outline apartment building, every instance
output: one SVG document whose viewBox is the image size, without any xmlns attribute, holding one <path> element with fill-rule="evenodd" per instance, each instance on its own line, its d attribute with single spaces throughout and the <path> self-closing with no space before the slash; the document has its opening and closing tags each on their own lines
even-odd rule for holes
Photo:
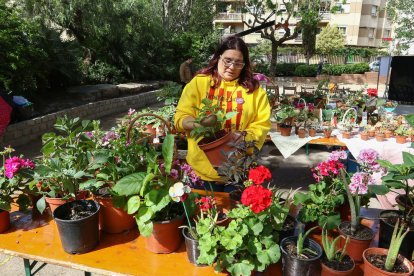
<svg viewBox="0 0 414 276">
<path fill-rule="evenodd" d="M 371 47 L 384 47 L 384 41 L 389 41 L 392 36 L 392 25 L 386 14 L 386 0 L 321 0 L 320 8 L 319 12 L 321 17 L 319 24 L 319 29 L 327 25 L 337 25 L 340 30 L 344 33 L 346 40 L 346 45 L 352 46 Z M 247 21 L 250 19 L 248 14 L 242 14 L 242 7 L 245 1 L 235 0 L 218 0 L 216 6 L 219 12 L 214 22 L 216 27 L 222 29 L 224 34 L 236 33 L 248 29 L 243 23 L 243 19 Z M 276 22 L 282 22 L 287 18 L 286 10 L 281 0 L 274 0 L 279 2 L 278 8 L 283 14 L 276 16 L 272 16 L 269 20 L 276 20 Z M 256 32 L 245 37 L 245 42 L 252 44 L 257 44 L 260 40 L 260 33 Z M 301 44 L 302 42 L 300 34 L 297 39 L 288 41 L 285 44 Z M 300 18 L 292 18 L 289 23 L 292 30 Z M 277 30 L 279 36 L 283 36 L 285 31 L 282 29 Z M 271 11 L 267 13 L 270 15 Z"/>
</svg>

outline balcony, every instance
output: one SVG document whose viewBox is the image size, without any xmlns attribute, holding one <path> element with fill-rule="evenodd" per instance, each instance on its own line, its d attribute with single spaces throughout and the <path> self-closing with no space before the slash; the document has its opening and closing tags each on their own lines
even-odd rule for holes
<svg viewBox="0 0 414 276">
<path fill-rule="evenodd" d="M 215 21 L 227 21 L 225 22 L 234 21 L 241 22 L 242 20 L 242 13 L 220 13 L 215 17 Z"/>
<path fill-rule="evenodd" d="M 321 22 L 328 21 L 329 21 L 331 17 L 331 13 L 329 12 L 324 11 L 320 11 L 319 13 L 321 20 L 320 20 Z"/>
</svg>

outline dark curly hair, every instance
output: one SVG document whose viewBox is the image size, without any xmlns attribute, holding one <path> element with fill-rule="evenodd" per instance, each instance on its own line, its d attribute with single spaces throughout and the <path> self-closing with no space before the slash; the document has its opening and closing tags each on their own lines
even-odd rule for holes
<svg viewBox="0 0 414 276">
<path fill-rule="evenodd" d="M 253 78 L 253 74 L 251 71 L 251 67 L 248 48 L 245 43 L 240 37 L 236 36 L 229 36 L 223 40 L 206 67 L 197 72 L 197 74 L 211 75 L 214 81 L 214 86 L 215 88 L 219 87 L 222 79 L 218 72 L 218 63 L 221 55 L 227 50 L 239 50 L 242 54 L 245 65 L 242 70 L 239 76 L 239 84 L 245 88 L 248 89 L 248 93 L 251 93 L 256 90 L 259 86 L 259 82 Z"/>
</svg>

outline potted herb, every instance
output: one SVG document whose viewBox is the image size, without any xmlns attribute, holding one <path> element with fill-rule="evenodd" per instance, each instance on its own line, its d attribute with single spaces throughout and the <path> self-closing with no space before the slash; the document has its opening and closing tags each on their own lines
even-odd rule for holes
<svg viewBox="0 0 414 276">
<path fill-rule="evenodd" d="M 284 104 L 280 106 L 280 107 L 275 113 L 274 117 L 279 124 L 279 128 L 282 136 L 290 136 L 291 131 L 293 124 L 294 118 L 298 115 L 300 111 L 290 104 Z"/>
<path fill-rule="evenodd" d="M 374 186 L 374 180 L 372 176 L 373 172 L 380 172 L 380 167 L 376 161 L 379 155 L 375 150 L 369 149 L 363 149 L 358 155 L 357 160 L 360 165 L 360 171 L 353 174 L 352 176 L 347 174 L 344 168 L 340 169 L 340 177 L 343 183 L 346 193 L 351 213 L 351 221 L 343 221 L 338 227 L 339 231 L 343 236 L 350 237 L 350 242 L 347 248 L 347 254 L 356 262 L 362 262 L 362 254 L 365 249 L 368 248 L 374 236 L 372 229 L 361 224 L 360 208 L 364 198 L 368 193 L 368 188 Z"/>
<path fill-rule="evenodd" d="M 316 275 L 320 274 L 320 263 L 319 259 L 321 258 L 323 252 L 321 247 L 318 243 L 311 239 L 306 237 L 317 227 L 310 228 L 304 235 L 300 226 L 299 235 L 296 237 L 288 237 L 282 240 L 281 243 L 282 259 L 283 257 L 282 267 L 283 275 L 289 276 L 300 275 Z"/>
<path fill-rule="evenodd" d="M 355 267 L 355 263 L 346 253 L 346 248 L 349 242 L 349 237 L 346 238 L 340 235 L 334 239 L 330 239 L 328 235 L 328 230 L 324 227 L 322 234 L 322 244 L 325 254 L 321 261 L 322 269 L 321 276 L 336 275 L 351 275 Z M 346 239 L 345 243 L 341 249 L 337 249 L 337 244 L 340 239 Z"/>
<path fill-rule="evenodd" d="M 0 177 L 0 233 L 6 231 L 10 225 L 10 220 L 9 213 L 11 210 L 11 206 L 14 202 L 14 198 L 17 198 L 16 202 L 18 205 L 20 210 L 25 210 L 30 204 L 30 200 L 26 192 L 30 183 L 33 178 L 33 169 L 35 168 L 35 164 L 30 160 L 15 156 L 11 156 L 11 153 L 15 150 L 10 147 L 6 147 L 0 154 L 2 157 L 2 165 L 0 169 L 1 176 Z"/>
<path fill-rule="evenodd" d="M 412 275 L 414 270 L 413 265 L 410 261 L 402 256 L 398 253 L 405 236 L 409 233 L 409 229 L 406 229 L 403 233 L 404 226 L 399 226 L 399 221 L 397 221 L 394 227 L 394 231 L 393 231 L 390 244 L 389 249 L 381 248 L 369 248 L 365 250 L 363 254 L 364 262 L 364 275 L 370 276 L 385 275 Z"/>
<path fill-rule="evenodd" d="M 181 243 L 180 232 L 178 228 L 183 222 L 185 212 L 182 204 L 173 200 L 170 195 L 169 190 L 175 183 L 180 182 L 186 185 L 192 184 L 196 185 L 199 179 L 189 165 L 173 159 L 174 149 L 174 135 L 167 134 L 162 144 L 161 152 L 154 150 L 145 152 L 145 159 L 147 163 L 146 168 L 128 175 L 119 180 L 115 185 L 113 189 L 118 195 L 127 197 L 128 199 L 126 203 L 129 214 L 134 214 L 141 235 L 146 237 L 147 249 L 156 253 L 170 253 L 178 249 Z M 191 213 L 194 208 L 193 200 L 186 201 L 189 212 Z M 172 234 L 167 238 L 166 234 Z"/>
<path fill-rule="evenodd" d="M 228 215 L 232 219 L 227 227 L 219 226 L 209 227 L 212 225 L 208 218 L 205 222 L 199 220 L 196 231 L 199 236 L 199 242 L 200 256 L 197 262 L 203 264 L 214 265 L 215 271 L 220 272 L 225 268 L 231 275 L 251 275 L 252 271 L 263 272 L 270 264 L 278 262 L 280 255 L 279 246 L 276 241 L 277 234 L 274 230 L 273 212 L 272 204 L 279 204 L 279 202 L 272 201 L 272 191 L 259 185 L 253 184 L 244 190 L 242 195 L 241 202 L 238 206 L 230 211 Z"/>
<path fill-rule="evenodd" d="M 394 132 L 395 136 L 396 134 L 395 140 L 396 138 L 396 143 L 403 144 L 406 142 L 408 134 L 409 134 L 409 126 L 402 124 L 397 127 L 397 128 Z"/>
<path fill-rule="evenodd" d="M 224 123 L 228 120 L 237 115 L 237 112 L 229 112 L 225 113 L 221 106 L 218 103 L 213 105 L 213 101 L 205 97 L 202 101 L 202 107 L 200 108 L 194 107 L 198 112 L 194 122 L 196 127 L 190 132 L 190 136 L 197 140 L 199 146 L 204 152 L 212 165 L 219 168 L 224 159 L 223 153 L 233 150 L 229 143 L 233 138 L 233 134 L 224 129 Z"/>
<path fill-rule="evenodd" d="M 37 202 L 37 207 L 42 214 L 46 207 L 45 203 L 47 200 L 52 212 L 57 206 L 62 204 L 66 201 L 81 197 L 85 198 L 85 194 L 79 194 L 80 190 L 79 185 L 91 176 L 87 172 L 89 162 L 88 155 L 91 149 L 95 147 L 95 143 L 92 142 L 86 134 L 89 131 L 99 129 L 99 121 L 82 121 L 78 118 L 69 118 L 66 116 L 58 118 L 54 126 L 61 134 L 52 132 L 46 133 L 42 136 L 42 155 L 38 161 L 38 165 L 35 170 L 35 179 L 41 183 L 40 193 L 44 196 Z"/>
</svg>

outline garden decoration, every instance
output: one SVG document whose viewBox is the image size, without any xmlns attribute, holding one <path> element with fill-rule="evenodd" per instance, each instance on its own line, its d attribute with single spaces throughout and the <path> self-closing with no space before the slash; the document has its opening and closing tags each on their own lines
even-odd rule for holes
<svg viewBox="0 0 414 276">
<path fill-rule="evenodd" d="M 288 237 L 282 240 L 281 243 L 282 259 L 283 257 L 282 267 L 283 275 L 289 276 L 302 275 L 320 275 L 320 263 L 319 259 L 321 258 L 323 252 L 321 247 L 318 243 L 311 239 L 306 237 L 317 227 L 310 228 L 304 235 L 301 225 L 299 228 L 299 235 L 296 237 Z"/>
<path fill-rule="evenodd" d="M 343 167 L 340 172 L 340 177 L 343 183 L 349 203 L 351 214 L 351 221 L 346 221 L 341 223 L 338 228 L 340 233 L 345 236 L 350 238 L 350 242 L 347 249 L 347 254 L 356 262 L 362 262 L 362 253 L 369 245 L 374 236 L 373 231 L 368 227 L 361 225 L 360 209 L 362 198 L 368 194 L 368 189 L 375 184 L 372 175 L 375 172 L 381 172 L 381 169 L 379 165 L 376 161 L 379 155 L 374 149 L 363 149 L 358 155 L 357 160 L 360 165 L 360 171 L 355 173 L 349 177 Z"/>
<path fill-rule="evenodd" d="M 405 237 L 409 231 L 408 227 L 403 233 L 404 225 L 399 226 L 400 224 L 398 219 L 394 226 L 394 230 L 392 234 L 391 241 L 389 249 L 381 248 L 369 248 L 365 250 L 363 254 L 364 262 L 364 275 L 372 276 L 383 275 L 412 275 L 414 270 L 413 265 L 408 259 L 403 257 L 399 254 L 399 250 L 402 243 Z"/>
<path fill-rule="evenodd" d="M 33 177 L 33 169 L 35 168 L 35 164 L 30 160 L 15 156 L 10 156 L 14 149 L 10 147 L 6 147 L 0 154 L 2 157 L 2 166 L 0 170 L 0 233 L 6 231 L 10 225 L 10 220 L 9 213 L 15 197 L 20 210 L 25 210 L 31 203 L 27 193 L 29 186 L 34 186 Z"/>
<path fill-rule="evenodd" d="M 322 233 L 322 243 L 325 254 L 321 261 L 322 269 L 321 276 L 336 275 L 351 275 L 355 267 L 355 263 L 346 253 L 346 248 L 349 242 L 349 237 L 346 238 L 340 235 L 334 239 L 330 239 L 328 234 L 328 230 L 324 226 Z M 342 248 L 337 249 L 337 244 L 340 239 L 345 239 L 345 243 Z"/>
<path fill-rule="evenodd" d="M 350 132 L 355 128 L 359 126 L 355 123 L 356 121 L 357 115 L 358 117 L 357 110 L 354 108 L 350 108 L 345 111 L 345 112 L 340 123 L 338 123 L 338 129 Z M 349 112 L 353 112 L 354 113 L 348 116 L 347 116 Z"/>
<path fill-rule="evenodd" d="M 85 133 L 99 129 L 99 121 L 90 121 L 86 120 L 82 121 L 78 118 L 69 118 L 66 116 L 58 118 L 54 126 L 61 134 L 52 132 L 43 134 L 42 139 L 42 157 L 36 163 L 38 164 L 35 170 L 35 179 L 41 184 L 39 193 L 43 195 L 37 202 L 37 208 L 42 214 L 45 209 L 47 200 L 53 214 L 54 209 L 68 200 L 72 200 L 76 198 L 85 198 L 85 194 L 80 193 L 79 185 L 91 176 L 87 172 L 89 163 L 88 159 L 88 155 L 95 145 Z M 52 204 L 57 201 L 57 205 Z"/>
<path fill-rule="evenodd" d="M 344 164 L 339 160 L 347 158 L 346 152 L 342 151 L 332 152 L 328 160 L 320 163 L 316 167 L 312 169 L 313 176 L 316 182 L 317 183 L 309 185 L 309 193 L 297 192 L 294 197 L 294 204 L 297 205 L 301 204 L 301 208 L 298 215 L 298 220 L 303 223 L 316 223 L 321 227 L 325 226 L 330 230 L 335 228 L 340 222 L 340 216 L 337 210 L 344 202 L 344 188 L 339 176 L 340 171 L 344 168 Z"/>
<path fill-rule="evenodd" d="M 61 241 L 64 251 L 70 254 L 81 254 L 86 253 L 94 249 L 99 242 L 99 213 L 100 207 L 97 201 L 90 200 L 77 200 L 73 201 L 67 202 L 59 206 L 54 210 L 53 215 L 54 219 L 55 219 Z"/>
<path fill-rule="evenodd" d="M 195 128 L 190 132 L 190 136 L 197 140 L 199 146 L 204 152 L 212 165 L 219 168 L 224 159 L 224 154 L 232 149 L 228 142 L 239 140 L 240 136 L 224 129 L 224 123 L 228 120 L 237 115 L 237 112 L 230 112 L 224 113 L 224 112 L 219 104 L 213 104 L 212 100 L 206 98 L 201 101 L 203 105 L 201 108 L 193 107 L 199 111 L 195 119 Z"/>
<path fill-rule="evenodd" d="M 197 262 L 210 265 L 214 265 L 215 271 L 220 272 L 225 268 L 231 275 L 251 275 L 252 271 L 263 272 L 267 266 L 278 261 L 280 257 L 279 245 L 275 242 L 277 235 L 274 229 L 274 225 L 275 221 L 272 221 L 273 216 L 278 214 L 274 211 L 280 212 L 279 202 L 272 201 L 272 191 L 260 185 L 252 184 L 243 191 L 241 202 L 238 206 L 230 211 L 228 215 L 232 220 L 227 227 L 213 225 L 207 219 L 206 223 L 199 221 L 197 225 L 197 232 L 200 238 L 199 242 L 200 256 Z"/>
</svg>

